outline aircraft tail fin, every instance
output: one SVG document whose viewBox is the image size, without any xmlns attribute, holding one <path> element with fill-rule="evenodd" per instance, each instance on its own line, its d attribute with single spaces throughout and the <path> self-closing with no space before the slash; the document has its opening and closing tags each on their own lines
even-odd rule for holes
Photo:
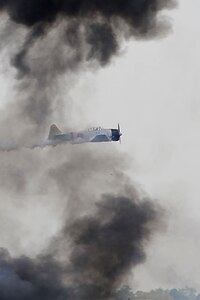
<svg viewBox="0 0 200 300">
<path fill-rule="evenodd" d="M 52 125 L 51 125 L 49 133 L 48 139 L 50 139 L 55 136 L 63 133 L 59 130 L 59 128 L 54 124 Z"/>
</svg>

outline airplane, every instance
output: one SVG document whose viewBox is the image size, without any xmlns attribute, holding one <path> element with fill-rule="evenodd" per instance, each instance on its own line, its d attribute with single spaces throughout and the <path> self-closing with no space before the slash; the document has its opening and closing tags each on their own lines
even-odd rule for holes
<svg viewBox="0 0 200 300">
<path fill-rule="evenodd" d="M 54 124 L 50 127 L 48 138 L 48 139 L 43 142 L 41 146 L 45 146 L 50 145 L 55 146 L 59 144 L 67 143 L 76 144 L 87 143 L 91 142 L 93 143 L 100 142 L 104 142 L 119 141 L 121 144 L 121 138 L 122 132 L 121 134 L 119 123 L 117 129 L 106 129 L 99 127 L 94 127 L 90 128 L 87 130 L 76 132 L 62 133 L 58 127 Z"/>
</svg>

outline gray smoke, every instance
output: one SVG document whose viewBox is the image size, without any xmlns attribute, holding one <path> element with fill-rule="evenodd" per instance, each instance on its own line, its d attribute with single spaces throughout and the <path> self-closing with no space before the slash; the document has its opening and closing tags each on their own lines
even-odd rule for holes
<svg viewBox="0 0 200 300">
<path fill-rule="evenodd" d="M 95 299 L 112 299 L 115 292 L 133 267 L 145 260 L 145 248 L 151 237 L 160 225 L 161 210 L 154 203 L 143 194 L 137 192 L 124 173 L 127 162 L 120 157 L 110 145 L 107 149 L 98 150 L 99 145 L 91 149 L 90 146 L 85 145 L 69 146 L 46 149 L 24 150 L 9 152 L 3 152 L 0 157 L 1 161 L 1 198 L 7 201 L 3 206 L 9 208 L 9 204 L 13 207 L 9 211 L 9 216 L 1 216 L 1 237 L 5 229 L 6 236 L 14 239 L 10 246 L 14 257 L 9 254 L 7 250 L 2 249 L 0 260 L 0 299 L 12 300 L 19 299 L 49 299 L 68 299 L 72 300 Z M 30 204 L 34 215 L 34 206 L 55 207 L 50 220 L 46 220 L 41 227 L 38 240 L 43 239 L 41 254 L 33 254 L 26 251 L 27 255 L 16 255 L 21 252 L 19 245 L 29 238 L 20 226 L 20 220 L 27 211 Z M 51 225 L 55 218 L 59 218 L 59 227 L 53 235 L 46 232 L 51 239 L 45 238 L 43 233 L 47 224 Z M 17 212 L 19 213 L 18 225 L 12 220 Z M 11 226 L 4 226 L 4 218 L 9 218 Z M 40 220 L 37 218 L 31 226 L 35 227 Z M 32 236 L 29 241 L 33 243 Z"/>
<path fill-rule="evenodd" d="M 85 69 L 106 66 L 120 50 L 120 46 L 124 39 L 134 37 L 138 39 L 146 39 L 163 36 L 169 28 L 169 24 L 161 20 L 159 13 L 164 9 L 173 7 L 175 2 L 171 0 L 84 1 L 76 0 L 72 1 L 40 0 L 26 1 L 5 0 L 0 2 L 2 17 L 1 43 L 0 48 L 5 61 L 9 57 L 13 74 L 15 76 L 13 100 L 7 103 L 2 114 L 0 130 L 0 149 L 5 150 L 16 150 L 10 152 L 0 151 L 0 176 L 2 205 L 0 233 L 7 246 L 13 249 L 11 255 L 5 248 L 0 251 L 0 300 L 29 299 L 59 299 L 81 300 L 86 299 L 112 299 L 114 292 L 131 268 L 145 260 L 145 246 L 153 234 L 159 221 L 160 212 L 155 204 L 136 191 L 130 180 L 125 174 L 128 163 L 126 159 L 118 154 L 112 145 L 105 145 L 100 150 L 99 145 L 63 146 L 45 149 L 20 149 L 26 143 L 32 143 L 44 136 L 55 117 L 59 116 L 60 122 L 68 127 L 72 118 L 70 103 L 64 92 L 74 84 L 75 79 L 74 74 L 81 74 Z M 48 231 L 48 236 L 55 236 L 50 240 L 46 239 L 42 246 L 43 250 L 41 254 L 21 255 L 23 240 L 29 238 L 20 222 L 29 209 L 33 211 L 36 204 L 48 211 L 50 206 L 58 223 L 55 232 Z M 41 220 L 37 219 L 32 221 L 34 229 Z M 67 123 L 64 114 L 66 107 L 68 112 Z M 12 225 L 7 226 L 7 218 Z"/>
<path fill-rule="evenodd" d="M 18 113 L 18 118 L 25 118 L 30 130 L 38 136 L 42 126 L 49 124 L 49 119 L 53 118 L 55 106 L 59 103 L 63 107 L 63 97 L 61 96 L 62 84 L 59 80 L 62 74 L 68 75 L 67 85 L 71 85 L 70 79 L 72 72 L 77 72 L 89 67 L 104 66 L 111 62 L 112 58 L 119 53 L 121 43 L 126 39 L 132 38 L 141 39 L 148 39 L 163 36 L 169 31 L 170 25 L 166 18 L 162 18 L 160 13 L 165 9 L 174 8 L 176 0 L 113 0 L 105 1 L 97 0 L 93 1 L 83 0 L 29 0 L 0 0 L 1 16 L 8 15 L 11 21 L 7 20 L 2 33 L 1 48 L 7 50 L 11 56 L 11 64 L 19 70 L 17 76 L 21 80 L 18 87 L 19 92 L 18 105 L 15 109 Z M 61 115 L 63 109 L 58 110 Z"/>
<path fill-rule="evenodd" d="M 107 195 L 97 204 L 96 213 L 78 219 L 66 225 L 59 236 L 57 236 L 55 246 L 51 245 L 51 250 L 55 247 L 53 257 L 52 254 L 41 255 L 33 259 L 23 256 L 13 259 L 6 250 L 2 249 L 0 253 L 0 297 L 2 300 L 23 299 L 39 299 L 43 300 L 70 299 L 84 300 L 91 299 L 111 299 L 120 282 L 122 276 L 134 266 L 144 261 L 145 257 L 144 248 L 145 243 L 150 237 L 152 229 L 156 225 L 157 213 L 151 202 L 147 200 L 138 201 L 137 195 L 132 195 L 133 198 L 117 197 L 111 195 Z M 65 245 L 69 247 L 68 240 L 70 240 L 70 245 L 71 251 L 69 255 L 69 262 L 59 262 L 56 257 L 61 248 L 65 253 Z"/>
</svg>

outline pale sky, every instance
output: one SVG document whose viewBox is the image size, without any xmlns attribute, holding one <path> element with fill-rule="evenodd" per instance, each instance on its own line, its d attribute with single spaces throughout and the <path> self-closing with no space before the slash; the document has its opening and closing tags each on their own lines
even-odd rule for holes
<svg viewBox="0 0 200 300">
<path fill-rule="evenodd" d="M 147 290 L 160 287 L 164 288 L 181 287 L 189 286 L 195 288 L 200 292 L 200 264 L 199 260 L 200 244 L 200 160 L 199 156 L 200 150 L 200 104 L 199 100 L 200 88 L 199 82 L 200 74 L 200 61 L 199 57 L 200 49 L 200 21 L 199 17 L 200 1 L 196 0 L 180 0 L 179 7 L 172 11 L 167 12 L 173 26 L 172 32 L 165 38 L 146 42 L 130 41 L 126 43 L 120 57 L 116 58 L 110 66 L 93 73 L 89 72 L 80 78 L 76 86 L 70 92 L 73 98 L 79 98 L 79 103 L 84 103 L 83 107 L 73 107 L 77 112 L 77 117 L 74 121 L 74 126 L 82 128 L 88 125 L 100 125 L 106 128 L 115 127 L 119 121 L 123 133 L 121 145 L 116 142 L 116 148 L 130 158 L 130 176 L 148 195 L 159 202 L 167 211 L 167 222 L 162 232 L 158 233 L 148 247 L 147 260 L 144 264 L 137 267 L 133 276 L 129 278 L 129 283 L 133 288 Z M 0 76 L 1 89 L 0 102 L 2 108 L 4 104 L 5 98 L 11 97 L 13 91 L 8 91 L 9 84 L 3 71 Z M 31 219 L 31 208 L 26 217 Z M 83 109 L 85 117 L 79 118 Z M 40 208 L 38 203 L 38 216 L 40 216 Z M 41 210 L 41 215 L 44 216 L 45 212 Z M 6 238 L 2 238 L 6 245 Z"/>
</svg>

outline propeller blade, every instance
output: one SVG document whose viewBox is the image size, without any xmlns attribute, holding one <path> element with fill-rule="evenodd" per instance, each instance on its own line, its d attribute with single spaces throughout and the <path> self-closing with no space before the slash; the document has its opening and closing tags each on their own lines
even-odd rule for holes
<svg viewBox="0 0 200 300">
<path fill-rule="evenodd" d="M 118 127 L 119 137 L 119 141 L 121 145 L 121 136 L 122 134 L 120 130 L 120 126 L 118 122 Z"/>
</svg>

